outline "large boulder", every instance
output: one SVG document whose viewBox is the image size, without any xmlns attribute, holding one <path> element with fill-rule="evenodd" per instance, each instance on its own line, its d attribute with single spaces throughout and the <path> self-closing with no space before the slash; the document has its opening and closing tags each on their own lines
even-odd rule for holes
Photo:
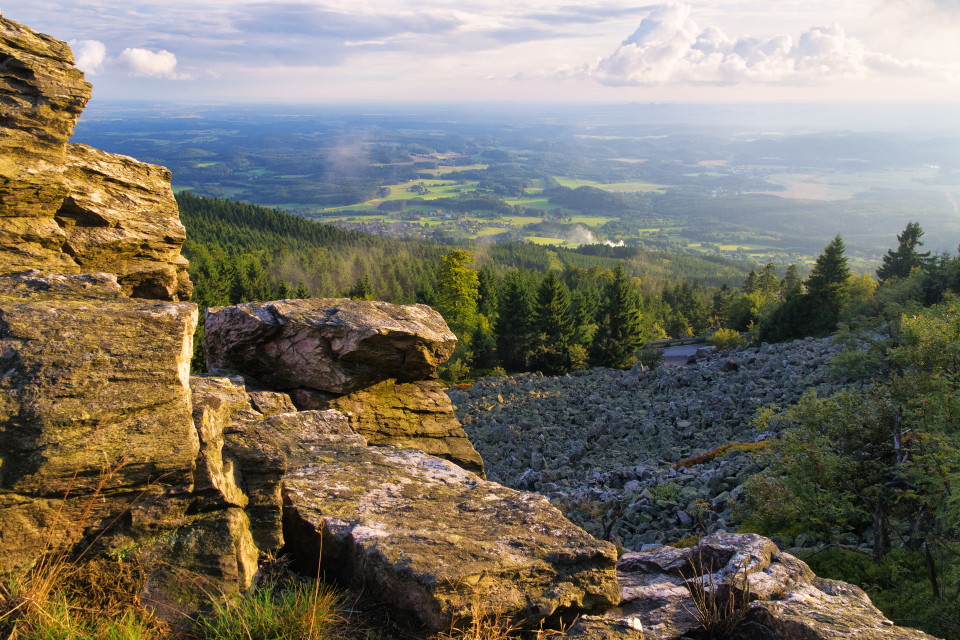
<svg viewBox="0 0 960 640">
<path fill-rule="evenodd" d="M 454 414 L 453 405 L 440 384 L 434 381 L 399 383 L 391 379 L 332 400 L 329 406 L 346 414 L 353 430 L 366 438 L 370 444 L 409 447 L 449 460 L 470 471 L 483 475 L 483 463 Z"/>
<path fill-rule="evenodd" d="M 66 194 L 63 174 L 65 147 L 79 116 L 91 95 L 91 86 L 74 66 L 71 52 L 66 44 L 0 16 L 0 130 L 4 133 L 0 137 L 0 275 L 36 268 L 58 269 L 75 265 L 72 259 L 60 250 L 66 236 L 53 217 Z"/>
<path fill-rule="evenodd" d="M 284 479 L 286 542 L 303 558 L 319 560 L 321 568 L 349 583 L 374 585 L 378 595 L 392 605 L 415 613 L 425 625 L 435 629 L 448 628 L 452 622 L 477 616 L 502 615 L 535 626 L 550 616 L 605 609 L 620 600 L 615 574 L 616 552 L 611 543 L 599 542 L 568 521 L 541 496 L 515 491 L 485 480 L 442 459 L 411 449 L 360 446 L 356 436 L 334 434 L 302 444 Z"/>
<path fill-rule="evenodd" d="M 132 297 L 171 300 L 188 300 L 192 289 L 187 272 L 187 260 L 179 254 L 186 235 L 170 185 L 171 173 L 166 168 L 140 162 L 126 156 L 108 153 L 80 144 L 68 144 L 65 182 L 68 193 L 56 214 L 56 220 L 66 234 L 62 250 L 71 256 L 81 271 L 106 271 L 117 275 L 118 283 L 125 294 Z"/>
<path fill-rule="evenodd" d="M 113 275 L 63 276 L 29 272 L 0 278 L 0 511 L 0 573 L 31 563 L 50 543 L 51 529 L 76 527 L 92 533 L 129 508 L 135 497 L 143 490 L 142 505 L 169 490 L 182 493 L 191 487 L 199 445 L 191 414 L 189 370 L 197 312 L 195 304 L 136 301 L 123 296 Z M 87 506 L 92 510 L 86 522 L 73 521 Z"/>
<path fill-rule="evenodd" d="M 452 354 L 456 339 L 440 315 L 425 305 L 395 305 L 383 302 L 355 301 L 347 299 L 309 299 L 250 303 L 208 309 L 205 324 L 204 350 L 208 367 L 212 369 L 230 369 L 258 379 L 271 389 L 282 390 L 300 387 L 318 391 L 343 394 L 392 378 L 402 381 L 413 381 L 434 377 L 438 366 Z"/>
<path fill-rule="evenodd" d="M 618 574 L 622 590 L 622 604 L 600 616 L 585 616 L 577 621 L 567 636 L 595 640 L 674 640 L 703 633 L 704 607 L 698 607 L 690 591 L 703 595 L 703 604 L 717 603 L 721 620 L 732 598 L 733 611 L 743 615 L 737 628 L 724 630 L 720 636 L 752 640 L 833 640 L 841 638 L 888 640 L 935 640 L 930 636 L 917 630 L 896 626 L 877 609 L 860 588 L 842 582 L 818 578 L 803 561 L 780 551 L 770 539 L 753 534 L 716 533 L 702 539 L 696 547 L 685 549 L 662 547 L 649 551 L 623 554 L 618 563 Z"/>
</svg>

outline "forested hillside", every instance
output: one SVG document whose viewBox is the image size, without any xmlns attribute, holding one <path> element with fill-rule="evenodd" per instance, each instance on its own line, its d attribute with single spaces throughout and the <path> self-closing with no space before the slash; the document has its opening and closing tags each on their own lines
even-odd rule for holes
<svg viewBox="0 0 960 640">
<path fill-rule="evenodd" d="M 257 300 L 318 296 L 347 296 L 403 303 L 422 302 L 437 306 L 457 333 L 462 343 L 451 365 L 482 370 L 501 364 L 518 371 L 536 367 L 555 372 L 606 362 L 598 355 L 588 360 L 595 332 L 601 326 L 615 282 L 622 302 L 638 314 L 635 333 L 628 341 L 634 348 L 644 341 L 660 337 L 698 334 L 715 325 L 732 285 L 743 280 L 749 265 L 722 258 L 651 252 L 632 247 L 586 246 L 573 250 L 521 243 L 440 245 L 423 241 L 379 237 L 339 229 L 275 210 L 253 205 L 181 194 L 177 198 L 189 238 L 184 246 L 195 288 L 194 300 L 203 307 Z M 556 296 L 559 343 L 544 346 L 553 330 L 543 326 L 539 340 L 529 335 L 532 312 Z M 523 331 L 521 351 L 506 363 L 494 353 L 497 340 L 506 345 L 511 313 Z M 563 351 L 548 364 L 533 353 L 539 349 Z M 514 282 L 516 299 L 510 301 L 497 295 L 498 291 L 509 291 Z M 552 293 L 539 291 L 543 286 L 551 287 Z M 545 286 L 546 274 L 554 274 Z"/>
</svg>

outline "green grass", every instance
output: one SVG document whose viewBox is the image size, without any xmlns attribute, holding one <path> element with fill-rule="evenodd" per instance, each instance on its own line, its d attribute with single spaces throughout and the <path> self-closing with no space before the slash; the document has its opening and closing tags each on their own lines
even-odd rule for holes
<svg viewBox="0 0 960 640">
<path fill-rule="evenodd" d="M 195 633 L 202 640 L 231 640 L 241 638 L 253 638 L 263 640 L 320 640 L 343 637 L 341 632 L 346 620 L 339 612 L 343 603 L 343 594 L 326 585 L 297 579 L 289 581 L 282 586 L 270 585 L 247 594 L 215 603 L 211 614 L 199 618 L 195 626 Z"/>
</svg>

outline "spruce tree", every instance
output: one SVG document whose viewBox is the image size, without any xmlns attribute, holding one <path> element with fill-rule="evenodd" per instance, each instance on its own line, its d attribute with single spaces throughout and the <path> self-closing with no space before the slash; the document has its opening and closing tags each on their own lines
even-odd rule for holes
<svg viewBox="0 0 960 640">
<path fill-rule="evenodd" d="M 498 296 L 497 318 L 495 324 L 495 335 L 498 359 L 505 368 L 512 371 L 521 371 L 526 370 L 531 348 L 531 324 L 532 306 L 529 293 L 525 285 L 520 271 L 512 270 L 507 273 Z"/>
<path fill-rule="evenodd" d="M 297 289 L 294 294 L 295 298 L 300 299 L 305 299 L 310 297 L 310 293 L 306 286 L 302 277 L 301 277 L 298 283 Z"/>
<path fill-rule="evenodd" d="M 621 368 L 632 366 L 635 352 L 642 345 L 642 322 L 636 294 L 631 287 L 622 265 L 618 264 L 614 272 L 614 277 L 606 289 L 606 296 L 599 321 L 599 325 L 590 350 L 591 361 L 594 365 Z"/>
<path fill-rule="evenodd" d="M 905 278 L 909 276 L 912 269 L 925 266 L 930 263 L 930 252 L 919 253 L 916 247 L 924 245 L 920 239 L 924 234 L 918 222 L 909 222 L 902 234 L 897 236 L 898 246 L 896 251 L 888 250 L 886 255 L 882 257 L 882 263 L 876 272 L 878 280 L 881 284 L 892 277 Z"/>
<path fill-rule="evenodd" d="M 569 369 L 569 356 L 567 348 L 573 328 L 570 313 L 570 297 L 567 288 L 560 280 L 556 272 L 552 270 L 545 275 L 538 288 L 536 298 L 536 306 L 533 312 L 534 337 L 533 342 L 534 368 L 549 374 L 563 373 Z"/>
<path fill-rule="evenodd" d="M 790 264 L 787 268 L 783 279 L 780 284 L 781 298 L 786 299 L 794 297 L 803 293 L 803 284 L 796 264 Z"/>
<path fill-rule="evenodd" d="M 850 273 L 845 255 L 845 246 L 840 235 L 837 235 L 818 257 L 812 272 L 806 283 L 807 291 L 811 303 L 817 305 L 828 305 L 836 308 L 837 313 L 843 298 L 843 290 Z"/>
<path fill-rule="evenodd" d="M 437 291 L 435 307 L 448 323 L 451 329 L 461 339 L 473 329 L 477 307 L 479 280 L 476 272 L 466 266 L 474 261 L 474 256 L 469 252 L 461 250 L 454 250 L 442 257 L 437 276 Z"/>
<path fill-rule="evenodd" d="M 277 287 L 275 289 L 273 298 L 277 300 L 293 299 L 293 291 L 285 279 L 281 278 L 278 283 Z"/>
<path fill-rule="evenodd" d="M 489 266 L 485 265 L 477 272 L 478 280 L 478 297 L 477 306 L 478 312 L 491 319 L 495 314 L 497 301 L 496 296 L 497 283 L 496 277 L 493 271 Z"/>
</svg>

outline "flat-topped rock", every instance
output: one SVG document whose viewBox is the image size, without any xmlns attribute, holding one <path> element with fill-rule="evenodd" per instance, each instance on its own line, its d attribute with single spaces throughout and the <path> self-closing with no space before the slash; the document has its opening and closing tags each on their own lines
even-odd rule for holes
<svg viewBox="0 0 960 640">
<path fill-rule="evenodd" d="M 487 481 L 444 460 L 410 449 L 357 446 L 354 442 L 329 439 L 312 443 L 312 461 L 289 469 L 284 479 L 285 530 L 299 557 L 320 559 L 321 568 L 355 584 L 365 584 L 393 606 L 415 613 L 425 625 L 435 629 L 448 628 L 451 622 L 477 615 L 501 614 L 534 626 L 554 614 L 606 609 L 620 599 L 615 575 L 616 551 L 610 543 L 598 541 L 569 522 L 541 496 L 515 491 Z"/>
<path fill-rule="evenodd" d="M 395 305 L 383 302 L 341 299 L 282 300 L 262 303 L 256 302 L 208 309 L 205 326 L 204 350 L 208 367 L 231 369 L 258 379 L 271 389 L 283 390 L 299 387 L 341 394 L 393 378 L 404 382 L 435 377 L 437 366 L 451 355 L 456 343 L 455 337 L 439 314 L 426 305 Z"/>
</svg>

